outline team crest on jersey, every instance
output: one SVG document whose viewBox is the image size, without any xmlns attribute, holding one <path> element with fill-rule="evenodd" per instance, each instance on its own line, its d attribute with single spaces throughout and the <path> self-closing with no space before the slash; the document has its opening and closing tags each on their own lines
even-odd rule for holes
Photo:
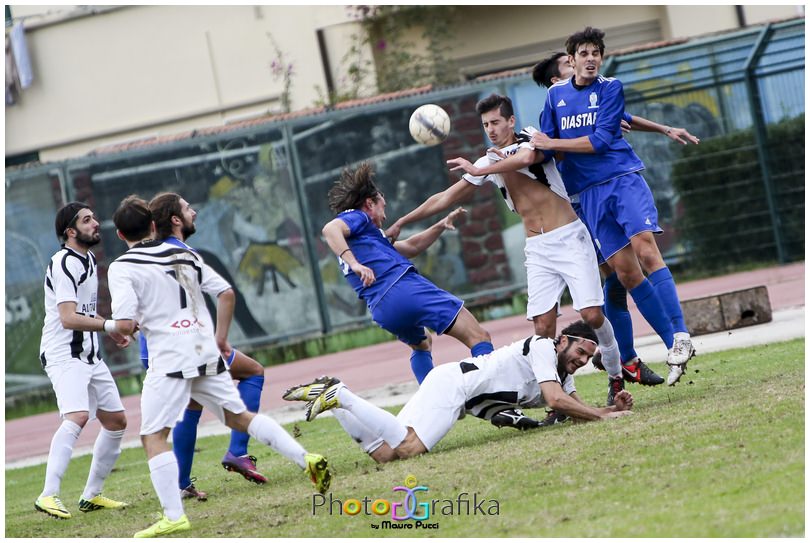
<svg viewBox="0 0 810 543">
<path fill-rule="evenodd" d="M 590 104 L 589 109 L 599 108 L 598 104 L 597 106 L 598 97 L 596 93 L 597 92 L 591 92 L 589 96 L 589 100 Z"/>
</svg>

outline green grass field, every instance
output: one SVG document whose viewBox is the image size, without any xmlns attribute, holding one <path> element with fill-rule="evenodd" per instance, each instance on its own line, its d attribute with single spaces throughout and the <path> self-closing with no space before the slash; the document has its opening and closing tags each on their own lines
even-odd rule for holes
<svg viewBox="0 0 810 543">
<path fill-rule="evenodd" d="M 310 483 L 298 469 L 263 445 L 251 441 L 251 450 L 270 483 L 260 488 L 222 469 L 218 463 L 227 446 L 227 436 L 200 439 L 194 465 L 199 487 L 211 493 L 208 502 L 184 502 L 193 527 L 189 537 L 379 537 L 391 536 L 478 537 L 758 537 L 804 536 L 804 532 L 804 340 L 698 356 L 677 388 L 630 386 L 637 402 L 633 417 L 598 423 L 560 425 L 523 433 L 494 427 L 470 416 L 461 421 L 432 453 L 411 460 L 378 466 L 358 449 L 330 416 L 292 428 L 307 449 L 327 455 L 335 473 L 331 498 L 402 501 L 403 493 L 391 490 L 411 475 L 430 490 L 416 494 L 420 501 L 440 500 L 427 523 L 438 523 L 437 529 L 416 528 L 414 520 L 395 523 L 415 526 L 410 529 L 385 529 L 381 523 L 391 517 L 360 514 L 338 516 L 337 505 L 330 516 L 326 505 L 312 514 L 313 493 Z M 144 454 L 140 449 L 126 449 L 106 485 L 106 495 L 132 503 L 125 511 L 79 513 L 76 505 L 89 467 L 89 455 L 74 459 L 62 483 L 62 498 L 75 517 L 61 522 L 34 511 L 33 503 L 42 487 L 45 465 L 6 471 L 6 537 L 127 537 L 150 524 L 160 507 L 150 482 Z M 578 390 L 588 402 L 603 403 L 606 390 L 604 373 L 577 379 Z M 492 513 L 493 500 L 498 501 L 498 515 L 473 514 L 472 494 Z M 457 506 L 460 493 L 468 493 L 470 514 Z M 664 373 L 663 364 L 652 367 Z M 449 499 L 456 504 L 450 514 Z"/>
</svg>

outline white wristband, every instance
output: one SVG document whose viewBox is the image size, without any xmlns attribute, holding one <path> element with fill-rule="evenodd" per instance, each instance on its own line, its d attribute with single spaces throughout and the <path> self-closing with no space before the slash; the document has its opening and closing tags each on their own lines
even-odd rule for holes
<svg viewBox="0 0 810 543">
<path fill-rule="evenodd" d="M 111 333 L 116 332 L 116 321 L 114 320 L 105 320 L 103 324 L 103 328 L 105 333 Z"/>
</svg>

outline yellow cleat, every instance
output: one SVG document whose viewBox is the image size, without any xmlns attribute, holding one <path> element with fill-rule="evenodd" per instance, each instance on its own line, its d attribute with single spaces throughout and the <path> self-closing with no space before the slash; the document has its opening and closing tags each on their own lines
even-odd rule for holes
<svg viewBox="0 0 810 543">
<path fill-rule="evenodd" d="M 147 528 L 134 534 L 134 538 L 144 538 L 157 537 L 183 531 L 187 531 L 191 529 L 190 522 L 185 514 L 175 521 L 171 521 L 164 515 L 162 515 L 159 521 Z"/>
<path fill-rule="evenodd" d="M 314 485 L 318 493 L 323 494 L 329 489 L 331 481 L 331 473 L 328 466 L 327 460 L 319 454 L 307 453 L 305 456 L 306 466 L 305 471 Z"/>
<path fill-rule="evenodd" d="M 79 502 L 79 510 L 84 513 L 103 509 L 119 509 L 128 506 L 129 504 L 111 499 L 110 499 L 99 494 L 91 499 L 90 500 L 80 499 Z"/>
<path fill-rule="evenodd" d="M 61 519 L 70 519 L 72 515 L 64 506 L 57 495 L 50 496 L 40 496 L 35 502 L 35 509 L 54 517 Z"/>
</svg>

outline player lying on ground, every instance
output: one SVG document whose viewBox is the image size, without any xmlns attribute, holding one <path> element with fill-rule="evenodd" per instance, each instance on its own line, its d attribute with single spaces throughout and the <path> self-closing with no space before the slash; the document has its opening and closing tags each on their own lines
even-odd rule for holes
<svg viewBox="0 0 810 543">
<path fill-rule="evenodd" d="M 586 323 L 579 321 L 565 328 L 556 340 L 534 336 L 500 348 L 487 355 L 441 365 L 430 372 L 418 390 L 396 416 L 355 395 L 336 378 L 322 377 L 311 383 L 291 388 L 283 396 L 285 400 L 307 401 L 306 417 L 309 422 L 320 413 L 329 410 L 341 415 L 338 420 L 348 434 L 378 463 L 407 458 L 428 452 L 446 435 L 458 419 L 467 412 L 483 417 L 504 407 L 534 407 L 547 406 L 577 419 L 594 420 L 623 416 L 631 413 L 633 398 L 625 389 L 616 394 L 614 406 L 597 409 L 584 404 L 576 393 L 572 374 L 586 364 L 598 345 L 596 335 Z"/>
<path fill-rule="evenodd" d="M 466 345 L 474 356 L 490 353 L 493 349 L 490 336 L 457 297 L 441 289 L 420 274 L 409 259 L 423 252 L 447 230 L 454 229 L 453 221 L 464 210 L 456 210 L 429 228 L 402 241 L 389 241 L 381 230 L 386 217 L 386 200 L 376 185 L 371 165 L 363 162 L 356 170 L 345 169 L 328 193 L 330 207 L 338 216 L 324 226 L 322 232 L 327 243 L 338 259 L 338 263 L 346 279 L 370 309 L 374 322 L 411 348 L 411 368 L 419 384 L 433 368 L 431 337 L 426 328 L 454 337 Z M 510 410 L 504 416 L 493 419 L 493 424 L 519 428 L 536 427 L 540 423 Z"/>
<path fill-rule="evenodd" d="M 320 493 L 326 492 L 332 477 L 325 458 L 308 452 L 277 423 L 268 416 L 248 412 L 221 357 L 211 317 L 205 306 L 202 287 L 209 279 L 209 271 L 199 253 L 156 240 L 156 231 L 148 203 L 132 195 L 123 200 L 112 217 L 118 236 L 127 243 L 128 250 L 108 266 L 108 280 L 116 329 L 120 333 L 131 334 L 139 328 L 146 336 L 150 351 L 150 367 L 144 380 L 141 401 L 142 418 L 140 432 L 153 485 L 163 509 L 162 517 L 157 523 L 137 533 L 134 537 L 151 537 L 189 530 L 191 525 L 184 511 L 178 481 L 178 461 L 167 442 L 169 433 L 192 398 L 215 414 L 228 427 L 248 434 L 277 451 L 303 469 Z"/>
</svg>

